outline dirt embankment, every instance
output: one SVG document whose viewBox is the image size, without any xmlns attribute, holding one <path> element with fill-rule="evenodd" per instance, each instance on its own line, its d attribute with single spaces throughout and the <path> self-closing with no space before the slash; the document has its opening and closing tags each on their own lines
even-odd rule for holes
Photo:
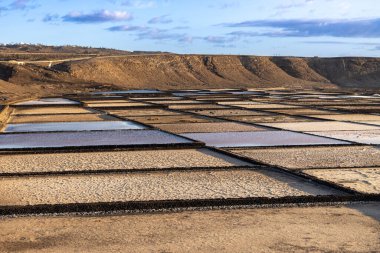
<svg viewBox="0 0 380 253">
<path fill-rule="evenodd" d="M 149 55 L 105 57 L 96 57 L 86 60 L 66 62 L 55 65 L 51 68 L 30 64 L 24 66 L 5 64 L 0 64 L 0 78 L 8 83 L 1 83 L 0 96 L 9 97 L 9 93 L 15 93 L 15 97 L 34 94 L 36 96 L 103 89 L 153 88 L 166 89 L 205 88 L 274 88 L 278 87 L 292 89 L 328 89 L 341 88 L 374 89 L 380 88 L 380 59 L 376 58 L 312 58 L 278 57 L 238 56 L 214 56 L 161 54 L 159 55 Z"/>
</svg>

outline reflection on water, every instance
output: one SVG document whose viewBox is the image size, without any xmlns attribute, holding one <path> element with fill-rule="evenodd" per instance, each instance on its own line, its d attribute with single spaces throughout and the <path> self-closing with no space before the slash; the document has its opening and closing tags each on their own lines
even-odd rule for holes
<svg viewBox="0 0 380 253">
<path fill-rule="evenodd" d="M 299 133 L 284 131 L 259 131 L 255 132 L 247 132 L 205 133 L 197 133 L 181 134 L 183 136 L 200 141 L 205 142 L 206 145 L 218 147 L 234 147 L 257 146 L 280 146 L 303 145 L 311 145 L 334 144 L 350 144 L 347 142 L 341 141 L 320 137 Z"/>
<path fill-rule="evenodd" d="M 121 130 L 119 131 L 71 132 L 51 133 L 38 133 L 16 134 L 4 134 L 0 135 L 0 149 L 46 148 L 59 147 L 70 147 L 93 146 L 144 145 L 155 144 L 190 143 L 192 141 L 156 130 Z"/>
<path fill-rule="evenodd" d="M 61 98 L 42 98 L 38 100 L 33 100 L 24 102 L 16 103 L 16 105 L 68 105 L 79 104 L 78 102 L 67 99 Z"/>
<path fill-rule="evenodd" d="M 136 123 L 128 121 L 101 121 L 97 122 L 72 122 L 50 123 L 37 123 L 15 124 L 8 124 L 4 132 L 12 133 L 23 132 L 43 132 L 66 131 L 89 131 L 112 130 L 129 130 L 146 129 L 143 125 Z"/>
</svg>

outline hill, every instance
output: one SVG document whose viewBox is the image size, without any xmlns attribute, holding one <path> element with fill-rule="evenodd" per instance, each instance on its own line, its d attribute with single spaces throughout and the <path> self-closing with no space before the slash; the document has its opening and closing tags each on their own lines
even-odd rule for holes
<svg viewBox="0 0 380 253">
<path fill-rule="evenodd" d="M 0 63 L 0 79 L 4 81 L 0 86 L 1 97 L 13 100 L 19 97 L 48 95 L 104 89 L 152 88 L 167 89 L 206 88 L 274 88 L 303 89 L 358 89 L 362 91 L 369 89 L 380 89 L 380 58 L 329 58 L 269 57 L 229 55 L 184 55 L 157 53 L 143 53 L 135 54 L 123 51 L 122 53 L 113 52 L 108 54 L 99 49 L 101 53 L 84 57 L 76 52 L 74 59 L 65 58 L 57 60 L 58 54 L 52 59 L 40 61 L 30 59 L 23 65 L 14 62 L 4 61 Z M 45 63 L 50 60 L 50 64 Z"/>
</svg>

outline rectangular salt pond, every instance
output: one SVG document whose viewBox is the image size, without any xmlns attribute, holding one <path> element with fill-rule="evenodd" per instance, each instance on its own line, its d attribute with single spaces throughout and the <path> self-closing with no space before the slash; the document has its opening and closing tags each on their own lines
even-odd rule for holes
<svg viewBox="0 0 380 253">
<path fill-rule="evenodd" d="M 217 97 L 213 96 L 214 97 L 200 97 L 195 99 L 198 101 L 217 101 L 215 102 L 222 101 L 238 101 L 242 100 L 238 97 L 224 97 L 226 96 L 221 97 Z"/>
<path fill-rule="evenodd" d="M 88 104 L 100 104 L 107 103 L 105 104 L 110 103 L 127 103 L 131 102 L 130 100 L 126 99 L 102 99 L 104 100 L 99 99 L 95 99 L 93 100 L 81 100 L 81 102 Z"/>
<path fill-rule="evenodd" d="M 204 93 L 204 94 L 193 92 L 175 92 L 173 93 L 172 94 L 172 95 L 180 97 L 184 97 L 199 96 L 207 96 L 213 93 Z"/>
<path fill-rule="evenodd" d="M 287 130 L 297 131 L 310 132 L 336 131 L 365 130 L 376 130 L 376 129 L 380 130 L 380 127 L 361 124 L 333 121 L 322 121 L 320 122 L 317 121 L 313 122 L 308 122 L 286 123 L 267 123 L 261 124 L 266 126 L 279 128 Z"/>
<path fill-rule="evenodd" d="M 188 104 L 186 105 L 169 105 L 170 110 L 171 109 L 184 110 L 203 109 L 224 109 L 229 107 L 213 104 L 193 104 Z"/>
<path fill-rule="evenodd" d="M 363 123 L 373 125 L 380 126 L 380 121 L 362 121 L 359 123 Z"/>
<path fill-rule="evenodd" d="M 298 106 L 293 105 L 279 104 L 263 103 L 248 101 L 250 102 L 219 102 L 218 104 L 228 105 L 232 105 L 232 106 L 250 109 L 269 109 L 273 108 L 274 109 L 279 108 L 277 109 L 292 108 L 301 108 Z"/>
<path fill-rule="evenodd" d="M 253 160 L 275 166 L 285 167 L 284 168 L 297 170 L 302 169 L 325 168 L 363 167 L 369 167 L 376 166 L 380 167 L 380 149 L 372 146 L 331 146 L 329 147 L 289 147 L 273 148 L 231 149 L 229 151 L 249 158 Z"/>
<path fill-rule="evenodd" d="M 154 94 L 163 93 L 162 91 L 156 90 L 125 90 L 121 91 L 117 91 L 99 92 L 93 92 L 90 94 L 97 95 L 104 95 L 121 94 Z"/>
<path fill-rule="evenodd" d="M 206 143 L 206 145 L 210 146 L 219 147 L 232 147 L 277 146 L 284 146 L 307 145 L 324 145 L 345 144 L 349 144 L 349 142 L 340 141 L 331 139 L 299 133 L 284 131 L 259 131 L 255 132 L 232 132 L 222 133 L 224 132 L 216 133 L 198 133 L 180 134 L 183 136 Z"/>
<path fill-rule="evenodd" d="M 327 181 L 352 189 L 361 193 L 372 194 L 380 194 L 380 168 L 356 168 L 354 169 L 325 169 L 317 170 L 319 169 L 308 170 L 304 170 L 303 173 L 316 177 L 323 180 Z"/>
<path fill-rule="evenodd" d="M 299 115 L 310 116 L 318 118 L 319 118 L 320 115 L 322 119 L 323 116 L 329 117 L 330 115 L 331 117 L 335 116 L 330 114 L 340 114 L 337 112 L 325 110 L 321 110 L 313 109 L 304 108 L 306 109 L 274 109 L 264 110 L 266 111 L 276 113 L 280 113 L 290 115 Z"/>
<path fill-rule="evenodd" d="M 349 105 L 345 106 L 326 106 L 326 108 L 331 108 L 335 109 L 346 110 L 351 112 L 360 113 L 380 113 L 380 105 L 368 106 L 352 105 Z"/>
<path fill-rule="evenodd" d="M 313 117 L 322 119 L 326 119 L 340 121 L 364 121 L 362 122 L 369 121 L 380 121 L 380 115 L 362 114 L 341 114 L 337 115 L 313 115 Z"/>
<path fill-rule="evenodd" d="M 120 119 L 104 114 L 59 114 L 55 115 L 37 115 L 11 116 L 9 122 L 9 123 L 13 124 L 24 123 L 37 123 L 60 122 L 73 122 L 96 121 L 119 121 Z"/>
<path fill-rule="evenodd" d="M 80 104 L 77 102 L 72 100 L 61 98 L 41 98 L 41 99 L 29 101 L 21 102 L 14 104 L 17 105 L 28 106 L 47 105 L 73 105 Z"/>
<path fill-rule="evenodd" d="M 147 124 L 163 124 L 168 123 L 166 124 L 173 123 L 190 123 L 211 122 L 216 122 L 221 120 L 206 117 L 189 115 L 185 114 L 184 115 L 174 116 L 155 116 L 135 117 L 126 117 L 128 118 L 132 120 L 133 120 Z"/>
<path fill-rule="evenodd" d="M 312 121 L 311 119 L 300 117 L 293 116 L 279 115 L 261 115 L 253 116 L 247 115 L 249 116 L 220 116 L 226 119 L 234 120 L 243 122 L 256 123 L 267 123 L 286 122 L 303 122 Z"/>
<path fill-rule="evenodd" d="M 311 134 L 315 134 L 315 135 L 327 137 L 334 138 L 342 140 L 350 141 L 363 144 L 371 144 L 380 145 L 380 129 L 378 128 L 377 130 L 355 131 L 334 131 L 314 132 L 310 132 Z"/>
<path fill-rule="evenodd" d="M 242 98 L 238 101 L 223 101 L 217 102 L 217 104 L 224 105 L 229 105 L 233 106 L 240 105 L 257 105 L 262 103 L 252 101 L 250 100 L 244 100 L 244 98 Z"/>
<path fill-rule="evenodd" d="M 240 160 L 206 149 L 202 148 L 200 149 L 173 149 L 151 150 L 118 151 L 88 152 L 49 153 L 37 154 L 14 154 L 0 155 L 0 174 L 27 173 L 43 173 L 66 172 L 103 171 L 111 170 L 130 171 L 142 170 L 146 169 L 157 170 L 177 168 L 191 169 L 198 168 L 210 168 L 246 166 L 252 165 Z"/>
<path fill-rule="evenodd" d="M 119 103 L 115 103 L 109 102 L 111 103 L 92 103 L 86 104 L 87 107 L 94 108 L 104 108 L 121 107 L 150 107 L 154 105 L 144 103 L 134 102 Z"/>
<path fill-rule="evenodd" d="M 154 126 L 163 130 L 175 133 L 199 133 L 204 132 L 202 133 L 211 132 L 230 132 L 253 131 L 264 131 L 268 129 L 264 128 L 242 123 L 230 122 L 216 122 L 214 123 L 199 123 L 177 124 L 158 124 L 154 125 Z"/>
<path fill-rule="evenodd" d="M 212 109 L 210 110 L 199 109 L 195 110 L 191 110 L 189 111 L 200 115 L 210 116 L 214 116 L 218 117 L 223 116 L 233 116 L 250 115 L 254 116 L 261 115 L 269 115 L 268 113 L 255 111 L 250 110 L 238 109 Z"/>
<path fill-rule="evenodd" d="M 191 100 L 174 100 L 176 101 L 170 100 L 166 100 L 168 101 L 150 101 L 153 103 L 163 105 L 179 105 L 183 104 L 199 106 L 203 104 L 207 104 L 208 103 L 199 101 Z"/>
<path fill-rule="evenodd" d="M 249 104 L 243 105 L 237 104 L 233 106 L 244 108 L 251 109 L 264 109 L 277 108 L 281 109 L 286 108 L 299 108 L 301 107 L 292 105 L 276 104 Z"/>
<path fill-rule="evenodd" d="M 261 92 L 249 91 L 235 91 L 231 92 L 228 92 L 235 95 L 258 95 L 262 94 Z"/>
<path fill-rule="evenodd" d="M 192 141 L 160 131 L 154 130 L 120 130 L 118 131 L 71 132 L 53 133 L 36 133 L 14 134 L 0 134 L 0 149 L 20 149 L 43 148 L 77 147 L 108 146 L 127 146 L 150 145 L 181 144 L 187 144 L 192 142 Z"/>
<path fill-rule="evenodd" d="M 87 109 L 80 107 L 76 107 L 72 106 L 74 107 L 41 107 L 21 108 L 17 108 L 13 113 L 13 115 L 25 115 L 54 114 L 83 114 L 94 113 L 94 111 L 89 109 Z"/>
<path fill-rule="evenodd" d="M 18 124 L 8 124 L 3 132 L 10 133 L 33 132 L 55 132 L 78 131 L 89 131 L 112 130 L 130 130 L 147 129 L 143 125 L 136 123 L 128 121 L 100 121 L 96 122 L 72 122 L 50 123 L 40 123 Z"/>
<path fill-rule="evenodd" d="M 167 116 L 172 116 L 181 115 L 181 113 L 171 111 L 162 109 L 122 109 L 120 110 L 104 110 L 107 112 L 114 115 L 121 116 Z"/>
<path fill-rule="evenodd" d="M 260 197 L 275 198 L 290 196 L 344 195 L 344 193 L 321 185 L 317 185 L 306 180 L 290 175 L 269 171 L 258 171 L 243 169 L 239 170 L 196 171 L 186 172 L 165 172 L 122 174 L 107 174 L 49 177 L 10 177 L 0 179 L 0 206 L 16 206 L 65 204 L 80 203 L 118 202 L 141 201 L 180 200 L 190 200 Z"/>
<path fill-rule="evenodd" d="M 153 101 L 162 100 L 181 100 L 184 98 L 180 97 L 176 97 L 160 96 L 158 97 L 133 97 L 134 100 Z"/>
</svg>

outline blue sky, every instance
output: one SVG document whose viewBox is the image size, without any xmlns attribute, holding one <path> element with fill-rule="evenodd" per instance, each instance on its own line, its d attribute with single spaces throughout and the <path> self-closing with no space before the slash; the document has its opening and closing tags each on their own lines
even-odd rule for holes
<svg viewBox="0 0 380 253">
<path fill-rule="evenodd" d="M 78 45 L 98 47 L 107 47 L 127 50 L 164 51 L 179 53 L 236 54 L 265 55 L 324 56 L 380 56 L 380 1 L 376 0 L 209 0 L 95 0 L 91 1 L 63 0 L 0 0 L 0 16 L 1 32 L 0 43 L 39 43 L 53 45 Z"/>
</svg>

